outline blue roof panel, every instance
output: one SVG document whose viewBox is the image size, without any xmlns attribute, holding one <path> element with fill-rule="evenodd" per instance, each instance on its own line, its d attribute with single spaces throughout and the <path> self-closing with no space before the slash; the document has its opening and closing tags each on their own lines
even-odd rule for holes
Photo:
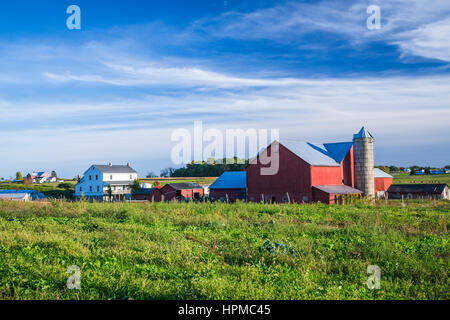
<svg viewBox="0 0 450 320">
<path fill-rule="evenodd" d="M 208 188 L 213 189 L 245 189 L 246 187 L 246 172 L 244 171 L 241 171 L 237 172 L 225 172 Z"/>
<path fill-rule="evenodd" d="M 341 163 L 349 152 L 353 145 L 353 142 L 342 142 L 340 143 L 328 143 L 324 144 L 324 145 L 327 150 L 329 154 L 336 162 Z"/>
</svg>

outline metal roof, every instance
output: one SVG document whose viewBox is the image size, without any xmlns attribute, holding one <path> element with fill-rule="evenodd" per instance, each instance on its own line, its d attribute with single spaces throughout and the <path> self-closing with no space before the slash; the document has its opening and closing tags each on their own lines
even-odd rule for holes
<svg viewBox="0 0 450 320">
<path fill-rule="evenodd" d="M 105 180 L 104 185 L 110 185 L 114 186 L 121 185 L 130 185 L 134 182 L 129 180 L 127 181 L 106 181 Z"/>
<path fill-rule="evenodd" d="M 440 194 L 444 191 L 448 184 L 395 184 L 391 185 L 387 191 L 389 193 L 435 193 Z"/>
<path fill-rule="evenodd" d="M 29 194 L 32 198 L 34 201 L 36 198 L 40 199 L 44 199 L 45 197 L 45 195 L 35 190 L 0 190 L 0 194 Z"/>
<path fill-rule="evenodd" d="M 135 170 L 130 167 L 126 165 L 111 165 L 113 166 L 105 165 L 94 165 L 94 167 L 95 167 L 103 173 L 107 173 L 105 174 L 112 173 L 137 173 Z"/>
<path fill-rule="evenodd" d="M 313 166 L 339 166 L 342 161 L 348 153 L 353 145 L 353 142 L 331 143 L 321 144 L 290 140 L 280 140 L 280 144 L 281 144 L 306 162 Z"/>
<path fill-rule="evenodd" d="M 346 194 L 362 194 L 363 192 L 359 190 L 346 185 L 324 185 L 322 186 L 315 186 L 313 187 L 319 190 L 320 190 L 329 194 L 339 194 L 337 195 Z"/>
<path fill-rule="evenodd" d="M 368 130 L 364 127 L 362 127 L 360 131 L 352 137 L 354 138 L 352 139 L 365 138 L 373 138 L 373 137 Z"/>
<path fill-rule="evenodd" d="M 394 177 L 390 175 L 382 170 L 378 168 L 374 168 L 374 177 L 377 178 L 392 178 Z"/>
<path fill-rule="evenodd" d="M 0 195 L 0 199 L 7 200 L 25 200 L 30 198 L 32 197 L 28 194 L 24 193 L 1 193 Z"/>
<path fill-rule="evenodd" d="M 156 190 L 159 190 L 156 188 L 142 188 L 138 190 L 135 194 L 136 195 L 149 195 L 153 194 Z"/>
<path fill-rule="evenodd" d="M 213 189 L 245 189 L 246 187 L 246 172 L 244 171 L 240 171 L 236 172 L 225 172 L 208 188 Z"/>
<path fill-rule="evenodd" d="M 165 185 L 167 186 L 167 185 L 172 187 L 172 188 L 176 190 L 191 189 L 202 189 L 202 187 L 197 183 L 170 183 Z"/>
</svg>

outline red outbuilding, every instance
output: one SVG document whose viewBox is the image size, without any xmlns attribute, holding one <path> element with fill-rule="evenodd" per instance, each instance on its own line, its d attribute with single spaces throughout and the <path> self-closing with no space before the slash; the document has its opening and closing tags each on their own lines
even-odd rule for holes
<svg viewBox="0 0 450 320">
<path fill-rule="evenodd" d="M 194 200 L 201 198 L 204 194 L 204 189 L 199 184 L 195 183 L 171 183 L 164 185 L 160 190 L 163 195 L 165 200 L 169 201 L 174 199 L 181 200 L 189 199 Z"/>
<path fill-rule="evenodd" d="M 238 171 L 236 172 L 225 172 L 209 187 L 210 191 L 210 198 L 213 200 L 225 201 L 230 202 L 234 202 L 237 200 L 245 200 L 246 196 L 246 171 Z"/>
<path fill-rule="evenodd" d="M 377 168 L 374 169 L 375 187 L 375 193 L 377 197 L 382 198 L 386 197 L 386 192 L 393 183 L 393 177 L 382 170 Z"/>
<path fill-rule="evenodd" d="M 162 198 L 162 194 L 160 190 L 156 188 L 143 188 L 138 190 L 135 194 L 133 194 L 135 200 L 144 201 L 156 202 L 160 202 Z"/>
</svg>

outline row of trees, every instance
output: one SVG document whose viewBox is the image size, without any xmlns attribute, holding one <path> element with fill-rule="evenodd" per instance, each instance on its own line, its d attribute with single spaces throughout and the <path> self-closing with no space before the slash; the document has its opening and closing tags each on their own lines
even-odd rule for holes
<svg viewBox="0 0 450 320">
<path fill-rule="evenodd" d="M 431 169 L 432 170 L 438 170 L 441 168 L 427 167 L 422 167 L 416 165 L 409 167 L 385 166 L 378 166 L 376 167 L 388 173 L 399 172 L 404 172 L 405 170 L 406 169 L 410 169 L 412 173 L 413 172 L 421 170 L 425 170 L 424 171 L 429 173 Z M 447 169 L 450 169 L 450 165 L 448 165 L 443 168 Z"/>
<path fill-rule="evenodd" d="M 172 167 L 169 167 L 162 170 L 159 177 L 215 177 L 220 176 L 223 172 L 230 171 L 243 171 L 248 164 L 248 160 L 240 159 L 235 157 L 230 159 L 210 159 L 207 161 L 193 161 L 184 167 L 176 169 Z M 149 178 L 155 177 L 155 173 L 151 172 L 146 176 Z"/>
</svg>

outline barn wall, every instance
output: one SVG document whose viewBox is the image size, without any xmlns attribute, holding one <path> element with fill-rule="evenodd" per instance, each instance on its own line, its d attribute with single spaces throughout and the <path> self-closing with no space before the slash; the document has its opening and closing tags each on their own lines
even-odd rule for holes
<svg viewBox="0 0 450 320">
<path fill-rule="evenodd" d="M 279 144 L 279 169 L 277 174 L 273 175 L 261 175 L 260 169 L 263 167 L 268 167 L 271 165 L 262 165 L 255 161 L 246 167 L 247 177 L 247 201 L 261 202 L 263 195 L 266 202 L 271 201 L 273 196 L 276 202 L 282 202 L 283 198 L 287 198 L 286 193 L 289 193 L 290 202 L 296 202 L 300 203 L 304 200 L 309 203 L 312 199 L 311 180 L 310 165 L 283 146 Z M 263 152 L 271 155 L 272 144 Z"/>
<path fill-rule="evenodd" d="M 163 194 L 165 200 L 169 201 L 175 198 L 176 194 L 175 188 L 174 190 L 171 186 L 167 185 L 165 185 L 164 187 L 160 189 L 162 194 Z"/>
<path fill-rule="evenodd" d="M 199 195 L 201 198 L 204 194 L 204 190 L 203 188 L 199 188 L 197 189 L 185 189 L 181 190 L 181 194 L 183 199 L 187 198 L 194 199 L 194 195 L 195 193 L 199 193 Z"/>
<path fill-rule="evenodd" d="M 233 202 L 237 199 L 241 197 L 245 196 L 245 189 L 211 189 L 210 192 L 210 196 L 214 198 L 215 200 L 219 200 L 221 198 L 226 198 L 226 194 L 228 197 L 229 201 Z"/>
<path fill-rule="evenodd" d="M 329 185 L 342 185 L 343 181 L 342 172 L 342 167 L 321 167 L 315 166 L 311 168 L 311 182 L 312 186 Z"/>
<path fill-rule="evenodd" d="M 321 190 L 314 188 L 313 189 L 313 201 L 316 202 L 320 202 L 325 204 L 329 204 L 332 202 L 334 202 L 334 196 L 331 195 Z"/>
<path fill-rule="evenodd" d="M 381 191 L 386 191 L 393 183 L 393 178 L 375 178 L 375 192 L 376 194 Z"/>
<path fill-rule="evenodd" d="M 349 186 L 354 187 L 354 160 L 353 147 L 352 147 L 347 155 L 344 159 L 341 165 L 342 167 L 342 174 L 344 182 L 345 185 Z"/>
<path fill-rule="evenodd" d="M 196 189 L 185 189 L 181 190 L 181 195 L 182 199 L 188 198 L 193 199 L 193 197 L 195 193 L 199 193 L 199 194 L 201 198 L 204 194 L 204 190 L 203 188 L 200 188 Z M 161 190 L 161 191 L 164 196 L 164 200 L 170 201 L 176 198 L 176 190 L 169 185 L 165 185 Z"/>
</svg>

